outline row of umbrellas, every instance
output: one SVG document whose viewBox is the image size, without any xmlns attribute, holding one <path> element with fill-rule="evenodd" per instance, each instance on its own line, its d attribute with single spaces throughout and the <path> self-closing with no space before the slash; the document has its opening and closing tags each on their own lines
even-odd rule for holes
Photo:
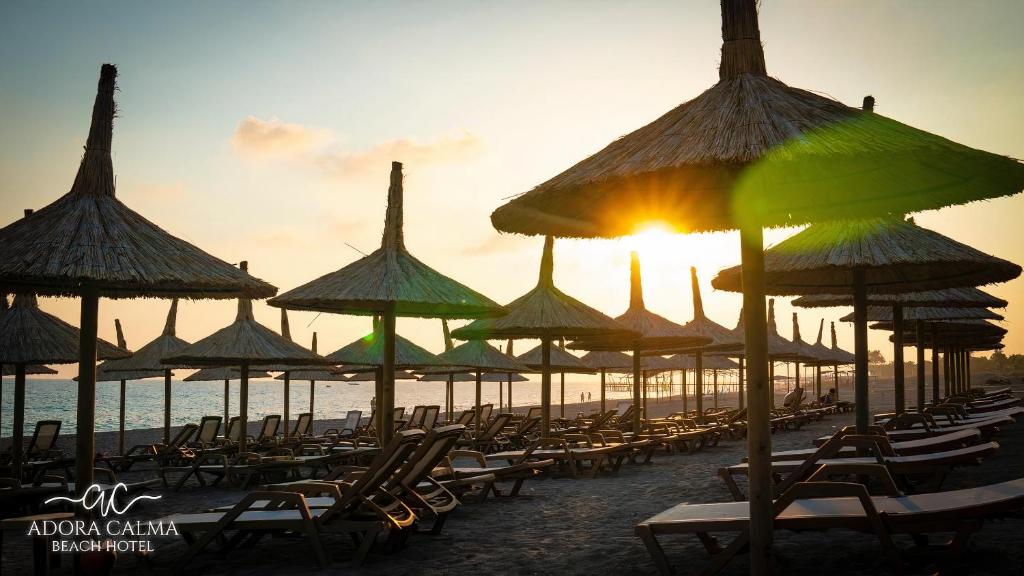
<svg viewBox="0 0 1024 576">
<path fill-rule="evenodd" d="M 382 363 L 377 380 L 379 415 L 392 413 L 396 362 L 396 317 L 405 316 L 475 320 L 452 334 L 468 340 L 540 338 L 544 425 L 549 425 L 552 343 L 564 337 L 583 350 L 631 351 L 635 384 L 644 354 L 693 353 L 696 364 L 715 347 L 731 346 L 705 318 L 674 326 L 645 313 L 638 299 L 616 320 L 559 291 L 552 282 L 552 236 L 609 237 L 632 233 L 637 222 L 663 221 L 683 232 L 739 229 L 742 266 L 721 272 L 712 285 L 743 293 L 743 355 L 747 382 L 751 574 L 769 573 L 772 536 L 769 407 L 770 336 L 765 294 L 851 296 L 854 309 L 857 422 L 862 431 L 867 425 L 867 318 L 869 294 L 895 294 L 1004 281 L 1019 275 L 1020 268 L 918 227 L 902 218 L 906 213 L 1017 193 L 1024 187 L 1024 167 L 1015 160 L 963 146 L 876 114 L 872 97 L 855 109 L 815 92 L 794 89 L 767 74 L 754 0 L 722 0 L 722 47 L 718 82 L 705 92 L 494 211 L 491 222 L 501 231 L 547 236 L 537 287 L 504 307 L 428 267 L 409 253 L 402 238 L 402 176 L 400 163 L 393 163 L 382 246 L 371 255 L 271 299 L 270 304 L 284 309 L 381 316 Z M 266 362 L 302 367 L 329 362 L 252 321 L 250 299 L 274 296 L 276 288 L 176 238 L 127 208 L 115 196 L 111 150 L 115 67 L 104 64 L 83 159 L 71 191 L 43 209 L 0 230 L 0 283 L 16 292 L 81 298 L 76 476 L 80 486 L 92 483 L 97 313 L 100 297 L 240 298 L 238 317 L 233 325 L 160 359 L 190 367 L 238 365 L 244 390 L 249 368 Z M 449 360 L 479 375 L 495 357 L 481 344 L 446 351 Z M 763 250 L 763 227 L 813 224 L 771 250 Z M 917 329 L 917 340 L 964 346 L 959 339 Z M 964 333 L 987 344 L 998 336 L 971 323 Z M 377 426 L 386 441 L 391 426 Z M 894 322 L 897 338 L 906 336 Z"/>
</svg>

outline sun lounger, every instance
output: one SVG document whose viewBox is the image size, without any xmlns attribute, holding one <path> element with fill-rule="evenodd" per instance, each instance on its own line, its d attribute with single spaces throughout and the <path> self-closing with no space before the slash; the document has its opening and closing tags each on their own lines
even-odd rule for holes
<svg viewBox="0 0 1024 576">
<path fill-rule="evenodd" d="M 488 462 L 483 452 L 464 450 L 452 450 L 447 461 L 431 473 L 437 478 L 469 481 L 478 480 L 488 475 L 495 479 L 480 486 L 479 500 L 484 500 L 489 492 L 498 497 L 502 495 L 502 491 L 497 487 L 496 482 L 503 481 L 512 481 L 513 485 L 508 495 L 517 497 L 524 481 L 538 476 L 546 469 L 555 464 L 553 459 L 539 460 L 531 459 L 535 444 L 524 450 L 521 457 L 504 466 L 488 466 Z M 453 462 L 461 458 L 475 460 L 477 467 L 457 466 Z"/>
<path fill-rule="evenodd" d="M 380 489 L 383 482 L 394 474 L 424 436 L 422 430 L 399 431 L 372 464 L 345 482 L 309 482 L 288 485 L 286 490 L 268 490 L 249 493 L 229 510 L 194 514 L 177 514 L 163 519 L 174 523 L 178 531 L 191 546 L 177 563 L 176 570 L 181 571 L 194 556 L 214 542 L 227 541 L 229 545 L 247 538 L 253 541 L 264 535 L 289 532 L 303 535 L 312 547 L 317 564 L 323 568 L 331 561 L 320 537 L 326 533 L 350 534 L 359 546 L 353 561 L 360 565 L 381 537 L 411 528 L 416 516 L 402 501 Z M 307 497 L 331 496 L 335 502 L 326 508 L 310 508 Z M 225 540 L 229 531 L 233 536 Z"/>
<path fill-rule="evenodd" d="M 889 443 L 895 453 L 904 456 L 936 452 L 968 446 L 981 442 L 981 433 L 975 428 L 947 434 L 932 436 L 916 440 Z M 772 461 L 802 460 L 812 455 L 817 449 L 801 449 L 773 452 Z M 856 447 L 842 447 L 836 455 L 837 457 L 856 456 Z M 845 433 L 853 433 L 852 429 L 844 429 Z M 882 435 L 888 442 L 888 436 Z"/>
<path fill-rule="evenodd" d="M 901 552 L 892 540 L 894 534 L 911 534 L 919 539 L 930 534 L 954 532 L 953 551 L 963 548 L 970 533 L 979 529 L 982 521 L 1019 512 L 1024 508 L 1024 478 L 970 489 L 905 496 L 869 496 L 864 486 L 858 484 L 827 482 L 797 483 L 774 503 L 774 530 L 817 531 L 844 529 L 876 534 L 886 556 L 897 562 Z M 637 524 L 634 532 L 645 544 L 660 573 L 666 575 L 673 573 L 673 568 L 659 541 L 660 537 L 676 534 L 695 534 L 713 557 L 713 563 L 700 573 L 708 575 L 718 573 L 749 542 L 749 504 L 745 502 L 707 504 L 680 504 Z M 725 548 L 721 548 L 711 532 L 737 532 L 741 533 Z"/>
<path fill-rule="evenodd" d="M 154 461 L 161 465 L 175 461 L 183 456 L 189 456 L 191 452 L 186 445 L 199 428 L 196 424 L 190 423 L 183 426 L 167 445 L 159 443 L 155 444 L 142 444 L 133 446 L 121 456 L 107 457 L 103 459 L 112 470 L 127 471 L 136 463 Z"/>
<path fill-rule="evenodd" d="M 466 428 L 466 437 L 459 440 L 458 445 L 461 447 L 466 447 L 483 452 L 489 452 L 498 449 L 502 444 L 498 436 L 512 420 L 512 413 L 500 413 L 481 430 L 479 436 L 472 436 L 471 431 Z"/>
<path fill-rule="evenodd" d="M 186 447 L 200 449 L 209 449 L 217 446 L 218 435 L 222 421 L 222 416 L 202 416 L 194 438 L 186 443 Z"/>
</svg>

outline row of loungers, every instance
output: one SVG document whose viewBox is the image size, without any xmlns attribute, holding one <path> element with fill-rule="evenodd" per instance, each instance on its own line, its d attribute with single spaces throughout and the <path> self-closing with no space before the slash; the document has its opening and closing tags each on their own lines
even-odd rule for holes
<svg viewBox="0 0 1024 576">
<path fill-rule="evenodd" d="M 859 435 L 849 426 L 819 442 L 818 448 L 773 452 L 775 529 L 792 531 L 846 529 L 870 533 L 878 537 L 883 551 L 895 567 L 901 567 L 906 555 L 891 540 L 896 533 L 914 536 L 915 552 L 927 550 L 928 534 L 954 533 L 950 548 L 954 554 L 964 547 L 967 537 L 987 520 L 1016 514 L 1024 510 L 1024 479 L 961 490 L 938 492 L 941 481 L 952 467 L 977 464 L 1000 447 L 990 439 L 999 429 L 989 423 L 994 420 L 1005 426 L 1024 413 L 1020 400 L 1006 391 L 987 393 L 977 391 L 971 397 L 950 399 L 937 413 L 956 415 L 940 426 L 926 418 L 908 419 L 900 415 L 881 418 L 885 426 L 872 426 L 868 435 Z M 635 534 L 643 541 L 662 575 L 675 572 L 658 539 L 673 534 L 695 534 L 713 558 L 703 574 L 716 574 L 737 554 L 744 550 L 749 538 L 749 506 L 735 479 L 746 474 L 747 463 L 721 469 L 719 473 L 737 503 L 679 504 L 636 525 Z M 740 533 L 723 548 L 712 534 L 722 532 Z M 925 435 L 909 437 L 903 432 L 925 430 Z"/>
</svg>

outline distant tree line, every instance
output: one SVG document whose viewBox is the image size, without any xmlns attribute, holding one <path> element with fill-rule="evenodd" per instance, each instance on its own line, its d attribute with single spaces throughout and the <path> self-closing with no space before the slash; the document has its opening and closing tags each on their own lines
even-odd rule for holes
<svg viewBox="0 0 1024 576">
<path fill-rule="evenodd" d="M 1005 355 L 1002 351 L 995 351 L 988 357 L 975 354 L 971 360 L 971 373 L 1018 374 L 1024 374 L 1024 355 L 1020 354 Z M 893 364 L 887 360 L 880 350 L 870 350 L 868 356 L 871 373 L 880 377 L 892 377 L 894 370 Z M 904 374 L 911 376 L 916 373 L 916 363 L 909 359 L 904 366 Z M 925 361 L 926 370 L 931 371 L 931 361 Z M 906 353 L 912 356 L 912 351 L 908 349 Z M 926 354 L 930 357 L 930 351 Z"/>
</svg>

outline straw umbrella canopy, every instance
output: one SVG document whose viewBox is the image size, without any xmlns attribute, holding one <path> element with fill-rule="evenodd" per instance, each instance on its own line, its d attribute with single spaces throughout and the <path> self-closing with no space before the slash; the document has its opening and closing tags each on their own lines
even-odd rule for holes
<svg viewBox="0 0 1024 576">
<path fill-rule="evenodd" d="M 551 359 L 552 340 L 558 338 L 610 338 L 635 336 L 635 334 L 608 316 L 559 290 L 553 283 L 553 238 L 549 236 L 545 238 L 537 284 L 534 288 L 505 307 L 507 314 L 499 318 L 475 321 L 452 332 L 453 337 L 469 340 L 491 338 L 540 339 L 542 348 L 541 374 L 542 378 L 541 433 L 546 435 L 550 430 Z"/>
<path fill-rule="evenodd" d="M 475 433 L 479 435 L 481 423 L 479 418 L 481 406 L 481 373 L 486 372 L 513 373 L 529 372 L 531 369 L 516 359 L 509 356 L 482 340 L 470 340 L 438 355 L 439 358 L 451 366 L 461 366 L 472 369 L 475 373 L 476 381 L 475 397 L 477 416 L 474 420 Z"/>
<path fill-rule="evenodd" d="M 413 256 L 405 247 L 403 231 L 403 188 L 402 163 L 392 162 L 387 209 L 381 247 L 372 253 L 336 271 L 291 290 L 269 301 L 271 305 L 291 309 L 362 315 L 383 315 L 383 329 L 381 333 L 383 348 L 382 381 L 377 394 L 380 406 L 379 415 L 388 414 L 394 409 L 395 331 L 396 316 L 473 319 L 500 315 L 504 310 L 489 298 L 434 270 Z M 378 426 L 384 442 L 393 434 L 390 426 Z"/>
<path fill-rule="evenodd" d="M 840 364 L 853 364 L 856 359 L 855 354 L 847 351 L 839 347 L 836 334 L 835 323 L 831 321 L 830 325 L 831 337 L 831 349 Z"/>
<path fill-rule="evenodd" d="M 424 382 L 447 382 L 450 376 L 454 382 L 475 382 L 476 378 L 475 374 L 464 372 L 450 374 L 432 373 L 421 375 L 417 380 Z M 507 382 L 510 377 L 508 373 L 491 372 L 493 373 L 481 373 L 481 382 Z M 530 379 L 518 373 L 511 373 L 511 380 L 514 382 L 522 382 L 527 381 Z"/>
<path fill-rule="evenodd" d="M 1004 320 L 1004 316 L 985 308 L 922 307 L 908 307 L 903 309 L 902 320 L 914 322 L 919 321 L 925 322 L 945 320 Z M 890 323 L 894 321 L 894 312 L 892 306 L 869 306 L 867 312 L 867 322 L 883 322 Z M 841 322 L 854 322 L 854 315 L 852 312 L 840 318 Z"/>
<path fill-rule="evenodd" d="M 241 376 L 241 369 L 238 367 L 221 366 L 217 367 L 203 368 L 184 378 L 184 382 L 197 382 L 222 381 L 224 388 L 224 408 L 223 421 L 226 431 L 230 416 L 229 410 L 230 402 L 230 380 L 240 380 Z M 250 378 L 266 378 L 270 376 L 269 372 L 257 370 L 250 370 L 249 375 Z"/>
<path fill-rule="evenodd" d="M 841 221 L 815 224 L 764 252 L 767 290 L 774 295 L 823 294 L 853 294 L 855 319 L 857 427 L 862 431 L 866 430 L 869 420 L 867 381 L 867 294 L 911 292 L 947 287 L 980 285 L 1014 279 L 1022 270 L 1016 264 L 994 257 L 898 217 L 882 217 L 861 220 Z M 721 271 L 712 283 L 716 288 L 733 291 L 741 291 L 741 271 L 738 266 Z M 902 385 L 897 388 L 897 411 L 902 409 Z"/>
<path fill-rule="evenodd" d="M 239 298 L 236 317 L 233 323 L 165 358 L 165 362 L 182 364 L 192 367 L 235 365 L 240 367 L 240 385 L 239 422 L 243 433 L 247 428 L 249 367 L 267 364 L 276 364 L 306 366 L 320 363 L 327 364 L 326 360 L 255 321 L 253 315 L 251 299 Z M 246 434 L 242 433 L 239 443 L 239 452 L 246 452 Z M 246 269 L 246 263 L 242 261 L 242 268 Z"/>
<path fill-rule="evenodd" d="M 291 373 L 294 366 L 282 365 L 274 366 L 262 366 L 258 367 L 259 370 L 282 373 L 276 380 L 283 380 L 283 420 L 285 428 L 284 435 L 287 439 L 290 435 L 290 391 Z M 280 309 L 281 317 L 280 318 L 281 330 L 280 335 L 286 339 L 291 340 L 290 326 L 286 309 Z M 321 367 L 314 366 L 312 367 L 302 367 L 316 370 Z"/>
<path fill-rule="evenodd" d="M 10 308 L 0 316 L 0 364 L 14 365 L 15 377 L 12 439 L 12 471 L 14 478 L 21 480 L 25 406 L 26 366 L 32 364 L 70 364 L 78 361 L 81 336 L 79 329 L 39 309 L 36 296 L 31 294 L 16 294 Z M 132 353 L 98 338 L 96 351 L 100 358 L 124 358 Z"/>
<path fill-rule="evenodd" d="M 315 384 L 319 381 L 348 381 L 348 378 L 343 371 L 332 368 L 325 368 L 321 366 L 303 366 L 291 368 L 274 379 L 283 380 L 293 378 L 297 380 L 305 380 L 309 381 L 309 414 L 315 414 Z M 315 354 L 318 354 L 317 337 L 317 333 L 313 331 L 310 350 Z"/>
<path fill-rule="evenodd" d="M 592 369 L 600 373 L 600 404 L 602 413 L 606 411 L 606 376 L 608 372 L 630 373 L 632 370 L 632 358 L 628 355 L 619 351 L 589 351 L 580 358 L 583 363 Z"/>
<path fill-rule="evenodd" d="M 568 352 L 567 352 L 562 345 L 551 348 L 549 370 L 560 373 L 560 415 L 564 418 L 564 406 L 565 402 L 564 391 L 565 374 L 591 374 L 596 373 L 576 356 Z M 538 345 L 527 352 L 515 357 L 517 361 L 536 371 L 541 371 L 543 367 L 543 345 Z"/>
<path fill-rule="evenodd" d="M 375 382 L 377 379 L 373 372 L 359 372 L 350 376 L 346 376 L 343 381 L 352 382 Z M 396 371 L 395 380 L 416 380 L 420 378 L 414 373 L 404 370 Z"/>
<path fill-rule="evenodd" d="M 170 441 L 172 394 L 172 370 L 190 367 L 180 363 L 165 363 L 163 360 L 188 346 L 188 342 L 176 336 L 176 324 L 178 305 L 178 298 L 173 298 L 162 334 L 139 349 L 129 358 L 105 363 L 104 372 L 112 375 L 145 373 L 155 370 L 161 371 L 164 378 L 164 397 L 163 442 L 167 445 Z"/>
<path fill-rule="evenodd" d="M 817 93 L 793 88 L 768 75 L 759 35 L 755 0 L 722 0 L 722 45 L 718 84 L 646 126 L 615 140 L 604 149 L 494 211 L 491 217 L 494 227 L 505 232 L 587 237 L 603 237 L 630 234 L 639 222 L 659 220 L 683 230 L 740 230 L 743 261 L 747 276 L 744 304 L 750 319 L 746 345 L 750 387 L 757 399 L 750 407 L 751 509 L 751 564 L 754 575 L 768 572 L 771 539 L 770 436 L 768 417 L 767 362 L 762 335 L 765 331 L 764 296 L 761 286 L 762 227 L 935 208 L 1018 193 L 1024 186 L 1024 168 L 1013 159 L 975 150 L 873 113 L 873 99 L 862 112 Z"/>
<path fill-rule="evenodd" d="M 894 294 L 868 294 L 866 300 L 868 306 L 886 306 L 901 305 L 906 307 L 979 308 L 1005 308 L 1009 303 L 1005 300 L 991 295 L 975 287 L 960 287 L 953 288 Z M 823 307 L 853 307 L 852 295 L 830 294 L 801 296 L 792 301 L 793 306 L 810 308 Z"/>
<path fill-rule="evenodd" d="M 57 374 L 57 370 L 41 365 L 35 364 L 31 364 L 25 366 L 25 375 L 52 375 Z M 2 376 L 10 376 L 15 374 L 16 370 L 13 366 L 7 365 L 3 365 Z"/>
<path fill-rule="evenodd" d="M 111 157 L 116 67 L 105 63 L 101 68 L 90 130 L 77 175 L 69 192 L 29 216 L 0 229 L 0 285 L 44 295 L 80 296 L 82 339 L 80 349 L 76 436 L 76 478 L 79 486 L 92 485 L 95 447 L 95 383 L 98 298 L 177 297 L 202 298 L 269 297 L 276 293 L 276 288 L 177 238 L 127 207 L 115 195 L 114 171 Z"/>
</svg>

